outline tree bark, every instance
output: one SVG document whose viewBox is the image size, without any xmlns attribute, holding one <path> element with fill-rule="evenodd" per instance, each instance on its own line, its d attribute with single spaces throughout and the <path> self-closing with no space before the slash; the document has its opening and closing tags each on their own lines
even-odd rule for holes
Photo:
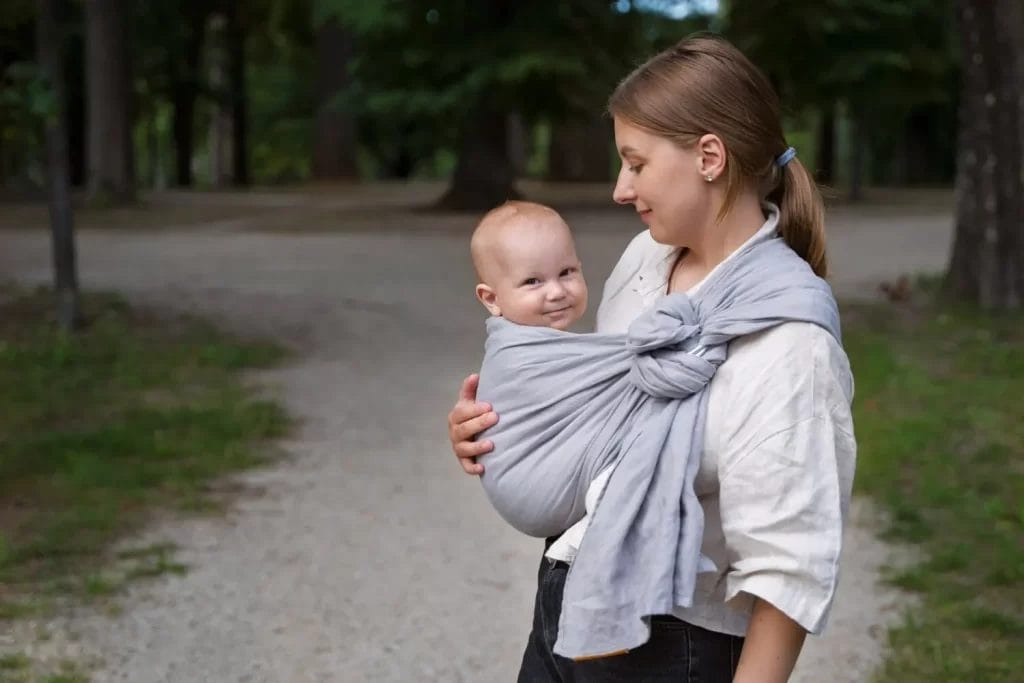
<svg viewBox="0 0 1024 683">
<path fill-rule="evenodd" d="M 509 113 L 482 104 L 467 119 L 463 126 L 457 164 L 450 186 L 439 202 L 441 208 L 457 210 L 486 210 L 506 201 L 520 196 L 515 187 L 516 176 L 509 150 L 507 122 Z"/>
<path fill-rule="evenodd" d="M 317 73 L 316 88 L 318 106 L 314 126 L 314 137 L 312 165 L 313 177 L 320 179 L 354 179 L 358 177 L 355 152 L 356 142 L 356 127 L 352 114 L 337 105 L 335 98 L 350 86 L 350 78 L 348 70 L 353 50 L 352 36 L 340 25 L 336 17 L 331 17 L 318 28 L 316 39 L 317 61 Z"/>
<path fill-rule="evenodd" d="M 946 278 L 947 290 L 959 299 L 977 304 L 986 309 L 1021 309 L 1024 296 L 1024 135 L 1024 105 L 1020 87 L 1024 79 L 1024 9 L 1018 0 L 957 0 L 957 10 L 961 44 L 962 91 L 960 103 L 956 187 L 956 228 L 952 254 Z"/>
<path fill-rule="evenodd" d="M 835 178 L 835 147 L 836 127 L 835 104 L 830 104 L 822 108 L 818 132 L 817 160 L 815 174 L 817 182 L 828 184 L 833 183 Z"/>
<path fill-rule="evenodd" d="M 173 107 L 172 128 L 175 150 L 175 172 L 176 184 L 181 187 L 189 187 L 193 184 L 192 161 L 194 145 L 195 106 L 199 91 L 200 76 L 199 72 L 205 25 L 207 14 L 205 10 L 184 18 L 188 29 L 181 63 L 174 66 L 175 72 L 172 76 L 172 99 Z"/>
<path fill-rule="evenodd" d="M 233 152 L 231 148 L 233 133 L 231 129 L 233 120 L 228 92 L 227 76 L 228 66 L 226 17 L 216 16 L 211 19 L 210 44 L 206 50 L 208 73 L 208 85 L 213 94 L 213 110 L 210 117 L 208 136 L 208 155 L 211 183 L 216 187 L 225 187 L 230 184 L 232 177 L 231 171 Z"/>
<path fill-rule="evenodd" d="M 75 242 L 70 190 L 69 157 L 67 132 L 66 89 L 62 61 L 62 42 L 57 19 L 58 0 L 40 0 L 37 9 L 37 46 L 39 61 L 53 97 L 53 108 L 48 114 L 45 126 L 50 221 L 51 225 L 57 321 L 60 328 L 70 332 L 80 325 L 80 317 Z"/>
<path fill-rule="evenodd" d="M 127 9 L 125 0 L 86 0 L 86 74 L 88 93 L 88 123 L 89 197 L 126 201 L 134 197 L 135 186 L 130 65 L 126 24 Z"/>
<path fill-rule="evenodd" d="M 602 116 L 595 116 L 587 121 L 569 121 L 553 126 L 548 155 L 548 179 L 554 181 L 579 182 L 605 182 L 610 180 L 611 168 L 610 148 L 608 142 L 611 138 L 611 122 Z"/>
</svg>

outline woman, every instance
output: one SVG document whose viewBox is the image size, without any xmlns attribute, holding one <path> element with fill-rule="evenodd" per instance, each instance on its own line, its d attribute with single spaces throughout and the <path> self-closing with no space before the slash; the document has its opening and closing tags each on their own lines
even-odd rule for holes
<svg viewBox="0 0 1024 683">
<path fill-rule="evenodd" d="M 848 362 L 839 342 L 819 326 L 790 322 L 732 341 L 727 359 L 710 382 L 704 446 L 695 488 L 706 518 L 702 550 L 719 568 L 699 579 L 692 607 L 653 619 L 651 641 L 626 655 L 575 662 L 553 654 L 565 576 L 587 528 L 588 517 L 549 542 L 541 564 L 534 622 L 520 672 L 519 681 L 787 681 L 808 632 L 821 632 L 835 592 L 843 523 L 852 486 L 855 452 L 850 406 L 853 388 Z M 613 194 L 615 202 L 633 205 L 649 229 L 634 239 L 607 280 L 597 318 L 598 332 L 621 332 L 662 294 L 681 291 L 696 296 L 702 282 L 740 246 L 778 234 L 824 278 L 826 270 L 822 201 L 810 177 L 783 138 L 777 98 L 764 76 L 735 48 L 720 38 L 697 37 L 686 39 L 640 66 L 619 85 L 608 103 L 622 165 Z M 476 377 L 469 377 L 449 418 L 449 437 L 466 473 L 481 474 L 492 444 L 472 439 L 499 419 L 490 406 L 475 402 Z M 586 511 L 592 512 L 610 471 L 592 483 Z"/>
</svg>

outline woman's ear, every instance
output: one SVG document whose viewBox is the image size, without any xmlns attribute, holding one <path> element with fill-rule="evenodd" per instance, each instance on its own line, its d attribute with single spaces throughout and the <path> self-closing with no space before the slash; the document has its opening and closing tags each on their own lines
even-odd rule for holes
<svg viewBox="0 0 1024 683">
<path fill-rule="evenodd" d="M 479 300 L 492 315 L 497 316 L 501 315 L 500 307 L 496 304 L 496 295 L 493 289 L 485 284 L 481 283 L 476 286 L 475 294 Z"/>
<path fill-rule="evenodd" d="M 706 179 L 710 178 L 709 182 L 715 180 L 725 172 L 727 159 L 726 149 L 723 142 L 717 135 L 710 133 L 702 136 L 697 143 L 697 161 L 699 174 Z"/>
</svg>

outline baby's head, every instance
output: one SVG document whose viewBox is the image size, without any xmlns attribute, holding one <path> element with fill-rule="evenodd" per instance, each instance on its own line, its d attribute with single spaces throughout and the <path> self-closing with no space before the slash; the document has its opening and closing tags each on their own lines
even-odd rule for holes
<svg viewBox="0 0 1024 683">
<path fill-rule="evenodd" d="M 476 287 L 476 296 L 491 314 L 519 324 L 566 330 L 582 316 L 586 308 L 588 293 L 570 229 L 558 213 L 549 207 L 530 202 L 510 201 L 492 210 L 485 215 L 474 231 L 471 243 L 472 258 L 480 282 Z"/>
</svg>

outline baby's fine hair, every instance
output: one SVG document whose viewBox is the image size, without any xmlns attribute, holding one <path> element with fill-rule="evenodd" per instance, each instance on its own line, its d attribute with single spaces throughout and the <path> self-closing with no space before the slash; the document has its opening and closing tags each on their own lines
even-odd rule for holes
<svg viewBox="0 0 1024 683">
<path fill-rule="evenodd" d="M 516 221 L 530 221 L 537 223 L 548 221 L 566 225 L 561 215 L 551 207 L 534 202 L 517 200 L 509 200 L 487 212 L 478 223 L 471 239 L 471 256 L 479 281 L 486 282 L 487 260 L 493 257 L 492 250 L 496 248 L 496 233 Z"/>
</svg>

